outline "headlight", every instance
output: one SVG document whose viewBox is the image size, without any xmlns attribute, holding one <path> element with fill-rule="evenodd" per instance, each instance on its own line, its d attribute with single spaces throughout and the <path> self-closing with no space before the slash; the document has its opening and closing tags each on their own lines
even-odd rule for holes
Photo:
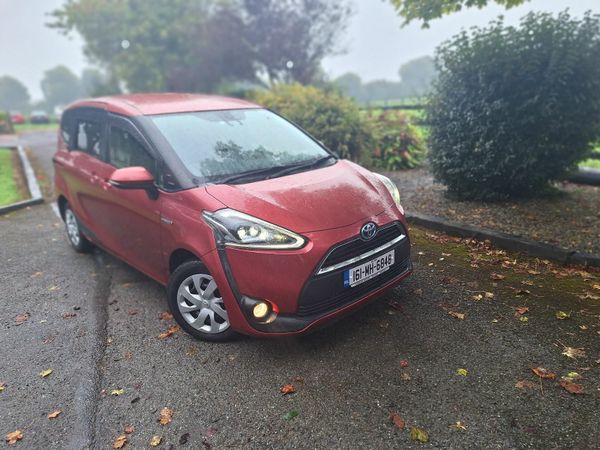
<svg viewBox="0 0 600 450">
<path fill-rule="evenodd" d="M 223 209 L 213 212 L 203 211 L 203 217 L 205 221 L 223 237 L 226 245 L 236 247 L 260 249 L 294 249 L 301 248 L 306 243 L 303 237 L 281 227 L 243 213 L 230 209 Z"/>
<path fill-rule="evenodd" d="M 405 214 L 400 202 L 400 194 L 398 189 L 396 185 L 387 177 L 377 173 L 374 173 L 383 183 L 386 187 L 390 193 L 397 207 L 398 207 L 402 214 Z"/>
</svg>

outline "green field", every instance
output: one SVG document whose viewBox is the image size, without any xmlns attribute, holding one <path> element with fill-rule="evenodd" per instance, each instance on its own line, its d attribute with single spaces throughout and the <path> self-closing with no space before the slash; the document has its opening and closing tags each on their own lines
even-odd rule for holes
<svg viewBox="0 0 600 450">
<path fill-rule="evenodd" d="M 600 169 L 600 159 L 589 159 L 579 163 L 579 167 L 592 168 L 596 169 Z"/>
<path fill-rule="evenodd" d="M 18 124 L 14 125 L 15 132 L 20 133 L 32 131 L 52 131 L 58 129 L 58 123 L 53 122 L 48 124 L 32 124 L 28 123 L 22 124 Z"/>
<path fill-rule="evenodd" d="M 7 205 L 18 201 L 23 200 L 16 183 L 13 174 L 12 150 L 4 149 L 0 149 L 0 206 Z"/>
</svg>

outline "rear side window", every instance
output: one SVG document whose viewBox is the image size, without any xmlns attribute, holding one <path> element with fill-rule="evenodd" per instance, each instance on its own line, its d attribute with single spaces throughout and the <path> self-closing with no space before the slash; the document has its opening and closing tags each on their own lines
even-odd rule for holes
<svg viewBox="0 0 600 450">
<path fill-rule="evenodd" d="M 100 123 L 86 120 L 78 120 L 76 130 L 75 143 L 74 147 L 75 149 L 89 154 L 95 157 L 100 157 L 101 149 L 101 140 L 102 128 Z"/>
<path fill-rule="evenodd" d="M 108 154 L 108 163 L 117 168 L 140 166 L 145 168 L 156 178 L 157 174 L 156 165 L 156 161 L 148 153 L 142 144 L 129 133 L 119 128 L 112 126 L 110 129 L 110 134 Z"/>
</svg>

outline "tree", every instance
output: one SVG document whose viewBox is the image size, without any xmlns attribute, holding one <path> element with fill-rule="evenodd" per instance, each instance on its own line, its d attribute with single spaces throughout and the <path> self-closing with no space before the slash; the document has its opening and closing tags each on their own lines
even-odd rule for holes
<svg viewBox="0 0 600 450">
<path fill-rule="evenodd" d="M 24 110 L 28 109 L 30 98 L 27 88 L 18 80 L 10 76 L 2 76 L 0 79 L 0 111 L 19 110 Z"/>
<path fill-rule="evenodd" d="M 52 69 L 46 71 L 41 82 L 41 88 L 47 104 L 49 108 L 53 108 L 57 106 L 63 106 L 77 99 L 81 94 L 79 78 L 65 66 L 60 65 Z"/>
<path fill-rule="evenodd" d="M 409 96 L 418 97 L 426 95 L 429 92 L 436 77 L 436 70 L 433 58 L 429 56 L 425 56 L 420 58 L 412 60 L 404 64 L 400 67 L 399 74 L 405 91 Z"/>
<path fill-rule="evenodd" d="M 317 0 L 243 0 L 241 9 L 246 11 L 246 37 L 253 51 L 253 58 L 258 66 L 259 72 L 267 77 L 269 84 L 280 81 L 308 84 L 319 79 L 321 75 L 321 61 L 325 56 L 335 53 L 338 40 L 345 29 L 351 10 L 345 1 Z"/>
<path fill-rule="evenodd" d="M 522 4 L 530 0 L 390 0 L 400 16 L 404 17 L 406 25 L 414 20 L 423 20 L 423 27 L 428 27 L 428 22 L 434 19 L 440 18 L 445 15 L 460 11 L 464 7 L 468 8 L 471 7 L 483 8 L 489 3 L 494 2 L 508 9 Z"/>
<path fill-rule="evenodd" d="M 429 109 L 431 167 L 436 178 L 447 185 L 449 191 L 463 198 L 492 199 L 535 195 L 546 191 L 552 181 L 560 179 L 579 161 L 586 157 L 591 148 L 590 143 L 600 137 L 600 17 L 587 14 L 581 19 L 572 18 L 566 11 L 555 17 L 550 14 L 530 14 L 523 18 L 519 27 L 506 26 L 501 19 L 492 23 L 486 28 L 475 28 L 469 33 L 465 31 L 439 46 L 437 56 L 439 75 Z"/>
<path fill-rule="evenodd" d="M 87 68 L 82 72 L 81 81 L 81 95 L 87 97 L 95 97 L 107 95 L 112 95 L 120 93 L 121 91 L 117 81 L 113 78 L 94 68 Z"/>
<path fill-rule="evenodd" d="M 364 91 L 362 81 L 359 75 L 349 72 L 333 80 L 333 84 L 339 88 L 342 93 L 346 95 L 354 98 L 357 100 L 362 101 L 364 97 Z"/>
<path fill-rule="evenodd" d="M 312 81 L 320 75 L 320 64 L 323 57 L 334 52 L 337 38 L 344 28 L 349 9 L 344 6 L 346 0 L 340 3 L 329 0 L 201 0 L 125 0 L 107 2 L 103 0 L 67 0 L 62 8 L 53 12 L 54 22 L 50 25 L 66 34 L 73 31 L 78 31 L 85 41 L 84 51 L 89 58 L 133 91 L 215 91 L 221 83 L 235 81 L 255 82 L 265 78 L 270 84 L 282 80 Z"/>
</svg>

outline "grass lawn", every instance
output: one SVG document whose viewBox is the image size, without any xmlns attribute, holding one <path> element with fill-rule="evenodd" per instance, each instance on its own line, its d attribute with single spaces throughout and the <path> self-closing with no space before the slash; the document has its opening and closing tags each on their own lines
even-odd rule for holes
<svg viewBox="0 0 600 450">
<path fill-rule="evenodd" d="M 600 169 L 600 159 L 589 159 L 579 163 L 579 167 L 591 168 L 596 169 Z"/>
<path fill-rule="evenodd" d="M 48 131 L 57 130 L 59 125 L 55 122 L 47 124 L 30 124 L 32 123 L 18 124 L 14 125 L 15 132 L 20 133 L 32 131 Z"/>
<path fill-rule="evenodd" d="M 13 151 L 8 149 L 0 149 L 0 206 L 7 205 L 24 199 L 24 198 L 15 180 L 13 173 L 13 161 L 12 159 Z"/>
</svg>

